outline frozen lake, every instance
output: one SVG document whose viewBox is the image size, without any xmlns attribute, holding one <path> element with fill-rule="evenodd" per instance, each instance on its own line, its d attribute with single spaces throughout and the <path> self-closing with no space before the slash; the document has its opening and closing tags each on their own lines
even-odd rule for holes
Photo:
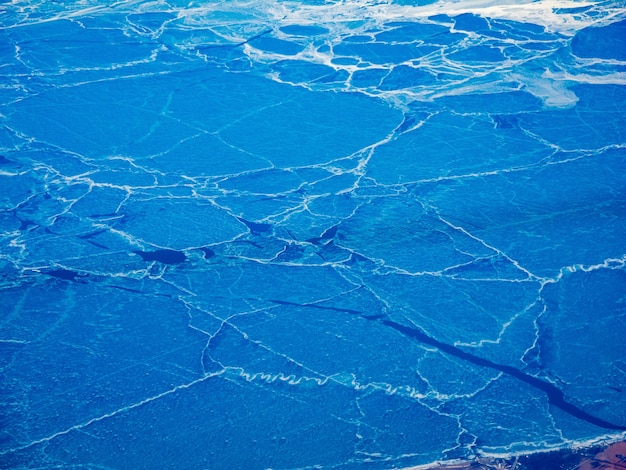
<svg viewBox="0 0 626 470">
<path fill-rule="evenodd" d="M 0 3 L 0 462 L 1 468 L 186 469 L 390 469 L 485 457 L 509 459 L 522 454 L 626 439 L 626 6 L 623 1 L 240 1 L 14 1 Z"/>
</svg>

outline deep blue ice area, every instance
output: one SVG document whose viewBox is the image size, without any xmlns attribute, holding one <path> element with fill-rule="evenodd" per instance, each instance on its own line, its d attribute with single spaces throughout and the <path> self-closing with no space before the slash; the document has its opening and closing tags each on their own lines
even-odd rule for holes
<svg viewBox="0 0 626 470">
<path fill-rule="evenodd" d="M 621 1 L 381 1 L 133 1 L 123 2 L 16 0 L 0 3 L 0 468 L 197 469 L 390 469 L 487 456 L 501 457 L 626 439 L 626 5 Z"/>
</svg>

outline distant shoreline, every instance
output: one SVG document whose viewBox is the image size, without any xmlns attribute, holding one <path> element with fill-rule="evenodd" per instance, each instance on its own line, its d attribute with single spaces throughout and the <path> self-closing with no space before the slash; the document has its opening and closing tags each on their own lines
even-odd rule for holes
<svg viewBox="0 0 626 470">
<path fill-rule="evenodd" d="M 525 454 L 509 458 L 481 457 L 468 461 L 454 461 L 411 467 L 404 470 L 626 470 L 626 441 L 622 440 L 581 448 L 570 448 Z"/>
</svg>

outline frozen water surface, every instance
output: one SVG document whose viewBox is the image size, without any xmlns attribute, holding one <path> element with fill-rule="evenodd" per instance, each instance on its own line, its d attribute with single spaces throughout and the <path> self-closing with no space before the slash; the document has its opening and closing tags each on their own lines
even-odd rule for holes
<svg viewBox="0 0 626 470">
<path fill-rule="evenodd" d="M 0 347 L 2 351 L 0 451 L 1 468 L 185 468 L 192 469 L 401 468 L 488 457 L 509 459 L 522 454 L 625 439 L 626 423 L 626 6 L 620 1 L 372 1 L 52 2 L 14 0 L 0 4 Z"/>
</svg>

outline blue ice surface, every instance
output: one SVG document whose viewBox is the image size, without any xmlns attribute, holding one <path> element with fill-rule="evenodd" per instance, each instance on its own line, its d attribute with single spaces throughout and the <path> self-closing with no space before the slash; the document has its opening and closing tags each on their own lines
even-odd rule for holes
<svg viewBox="0 0 626 470">
<path fill-rule="evenodd" d="M 166 2 L 89 2 L 6 2 L 0 5 L 0 290 L 0 467 L 5 468 L 170 468 L 193 469 L 398 468 L 571 447 L 626 438 L 626 10 L 621 2 L 507 2 L 446 1 Z"/>
</svg>

